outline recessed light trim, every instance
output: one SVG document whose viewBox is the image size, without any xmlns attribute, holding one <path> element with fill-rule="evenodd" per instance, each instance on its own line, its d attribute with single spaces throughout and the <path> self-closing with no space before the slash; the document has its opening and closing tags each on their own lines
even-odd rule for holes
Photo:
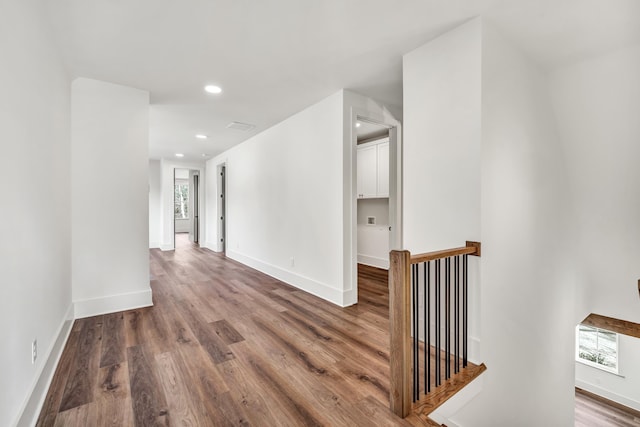
<svg viewBox="0 0 640 427">
<path fill-rule="evenodd" d="M 207 139 L 208 137 L 207 135 L 203 134 L 197 134 L 194 136 L 198 139 Z"/>
<path fill-rule="evenodd" d="M 213 85 L 206 85 L 204 88 L 204 90 L 208 93 L 214 94 L 218 94 L 222 92 L 222 90 L 219 86 Z"/>
<path fill-rule="evenodd" d="M 355 127 L 358 128 L 362 125 L 361 124 L 360 122 L 356 122 Z"/>
<path fill-rule="evenodd" d="M 176 153 L 175 156 L 180 158 L 184 157 L 184 154 L 182 153 Z"/>
</svg>

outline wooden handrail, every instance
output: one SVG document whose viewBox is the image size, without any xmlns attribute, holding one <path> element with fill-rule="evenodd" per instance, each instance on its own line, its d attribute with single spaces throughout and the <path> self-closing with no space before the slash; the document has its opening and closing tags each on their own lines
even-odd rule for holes
<svg viewBox="0 0 640 427">
<path fill-rule="evenodd" d="M 411 256 L 410 259 L 411 264 L 415 264 L 425 262 L 461 255 L 466 255 L 481 256 L 481 243 L 477 242 L 467 241 L 465 247 L 454 248 L 450 249 L 435 251 Z"/>
</svg>

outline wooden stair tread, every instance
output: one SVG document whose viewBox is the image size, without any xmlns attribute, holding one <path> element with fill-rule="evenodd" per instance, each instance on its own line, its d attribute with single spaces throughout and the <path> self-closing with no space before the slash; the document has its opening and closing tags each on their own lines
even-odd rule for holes
<svg viewBox="0 0 640 427">
<path fill-rule="evenodd" d="M 413 404 L 412 413 L 424 419 L 437 408 L 444 403 L 477 377 L 486 370 L 486 365 L 483 363 L 479 365 L 474 365 L 470 364 L 459 373 L 453 376 L 449 379 L 445 381 L 438 387 L 432 390 L 428 395 L 424 396 L 417 402 Z"/>
<path fill-rule="evenodd" d="M 615 318 L 605 316 L 592 313 L 584 319 L 581 323 L 590 326 L 638 338 L 640 338 L 640 324 Z"/>
</svg>

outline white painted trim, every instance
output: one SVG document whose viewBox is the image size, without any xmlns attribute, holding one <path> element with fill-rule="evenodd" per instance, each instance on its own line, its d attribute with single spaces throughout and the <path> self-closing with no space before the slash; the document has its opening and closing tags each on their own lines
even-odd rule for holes
<svg viewBox="0 0 640 427">
<path fill-rule="evenodd" d="M 201 248 L 205 248 L 214 252 L 220 252 L 216 249 L 218 249 L 215 243 L 207 242 L 203 242 L 205 243 L 200 245 Z"/>
<path fill-rule="evenodd" d="M 167 244 L 165 243 L 160 245 L 160 249 L 163 251 L 171 251 L 175 249 L 171 243 Z"/>
<path fill-rule="evenodd" d="M 340 306 L 344 307 L 345 296 L 345 292 L 310 278 L 295 273 L 231 250 L 227 250 L 228 257 L 257 270 L 269 275 L 290 285 Z"/>
<path fill-rule="evenodd" d="M 601 396 L 605 398 L 623 405 L 636 410 L 640 411 L 640 402 L 620 395 L 614 392 L 605 389 L 593 384 L 581 380 L 575 379 L 575 386 L 597 395 Z"/>
<path fill-rule="evenodd" d="M 383 269 L 388 270 L 389 268 L 389 259 L 370 256 L 368 255 L 358 254 L 358 263 Z"/>
<path fill-rule="evenodd" d="M 481 393 L 484 387 L 484 377 L 487 371 L 485 371 L 439 407 L 428 416 L 433 420 L 439 424 L 444 424 L 450 427 L 460 427 L 460 424 L 450 418 L 453 417 L 465 406 Z"/>
<path fill-rule="evenodd" d="M 161 247 L 161 246 L 160 242 L 150 242 L 149 245 L 149 249 L 157 249 Z"/>
<path fill-rule="evenodd" d="M 482 362 L 480 355 L 480 339 L 476 337 L 469 335 L 468 338 L 468 360 L 472 363 L 479 366 Z"/>
<path fill-rule="evenodd" d="M 58 329 L 55 337 L 46 353 L 42 355 L 46 357 L 46 361 L 41 365 L 32 385 L 29 393 L 22 406 L 17 419 L 13 425 L 21 427 L 34 426 L 42 408 L 50 385 L 72 328 L 73 322 L 73 304 L 70 304 Z"/>
<path fill-rule="evenodd" d="M 103 314 L 116 312 L 145 307 L 153 305 L 152 298 L 152 292 L 150 288 L 143 291 L 133 292 L 97 298 L 74 301 L 76 319 Z"/>
</svg>

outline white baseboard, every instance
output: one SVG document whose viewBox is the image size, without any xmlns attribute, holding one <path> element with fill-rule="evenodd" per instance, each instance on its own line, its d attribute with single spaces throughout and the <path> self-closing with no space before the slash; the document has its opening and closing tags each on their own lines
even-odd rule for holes
<svg viewBox="0 0 640 427">
<path fill-rule="evenodd" d="M 298 288 L 340 306 L 344 307 L 345 295 L 343 291 L 312 279 L 250 257 L 231 250 L 226 251 L 228 257 L 280 280 L 290 285 Z"/>
<path fill-rule="evenodd" d="M 640 402 L 620 395 L 614 392 L 605 389 L 593 384 L 576 379 L 575 382 L 575 386 L 582 389 L 597 395 L 618 403 L 633 409 L 640 411 Z"/>
<path fill-rule="evenodd" d="M 162 244 L 158 247 L 163 251 L 167 251 L 174 250 L 174 246 L 170 244 Z"/>
<path fill-rule="evenodd" d="M 70 304 L 68 309 L 58 329 L 57 333 L 48 350 L 42 355 L 46 358 L 35 378 L 34 382 L 20 412 L 17 421 L 13 424 L 18 427 L 29 427 L 35 425 L 43 405 L 54 374 L 72 328 L 73 322 L 73 304 Z"/>
<path fill-rule="evenodd" d="M 205 248 L 215 252 L 220 252 L 218 249 L 217 244 L 215 243 L 209 242 L 205 242 L 199 246 L 201 246 L 201 248 Z"/>
<path fill-rule="evenodd" d="M 150 288 L 146 290 L 91 299 L 79 300 L 74 301 L 74 314 L 76 319 L 103 314 L 145 307 L 153 305 L 152 298 L 152 292 Z"/>
<path fill-rule="evenodd" d="M 149 242 L 149 249 L 153 249 L 160 248 L 161 246 L 160 242 Z"/>
<path fill-rule="evenodd" d="M 358 263 L 379 268 L 387 270 L 389 269 L 389 259 L 381 258 L 360 254 L 358 254 Z"/>
</svg>

